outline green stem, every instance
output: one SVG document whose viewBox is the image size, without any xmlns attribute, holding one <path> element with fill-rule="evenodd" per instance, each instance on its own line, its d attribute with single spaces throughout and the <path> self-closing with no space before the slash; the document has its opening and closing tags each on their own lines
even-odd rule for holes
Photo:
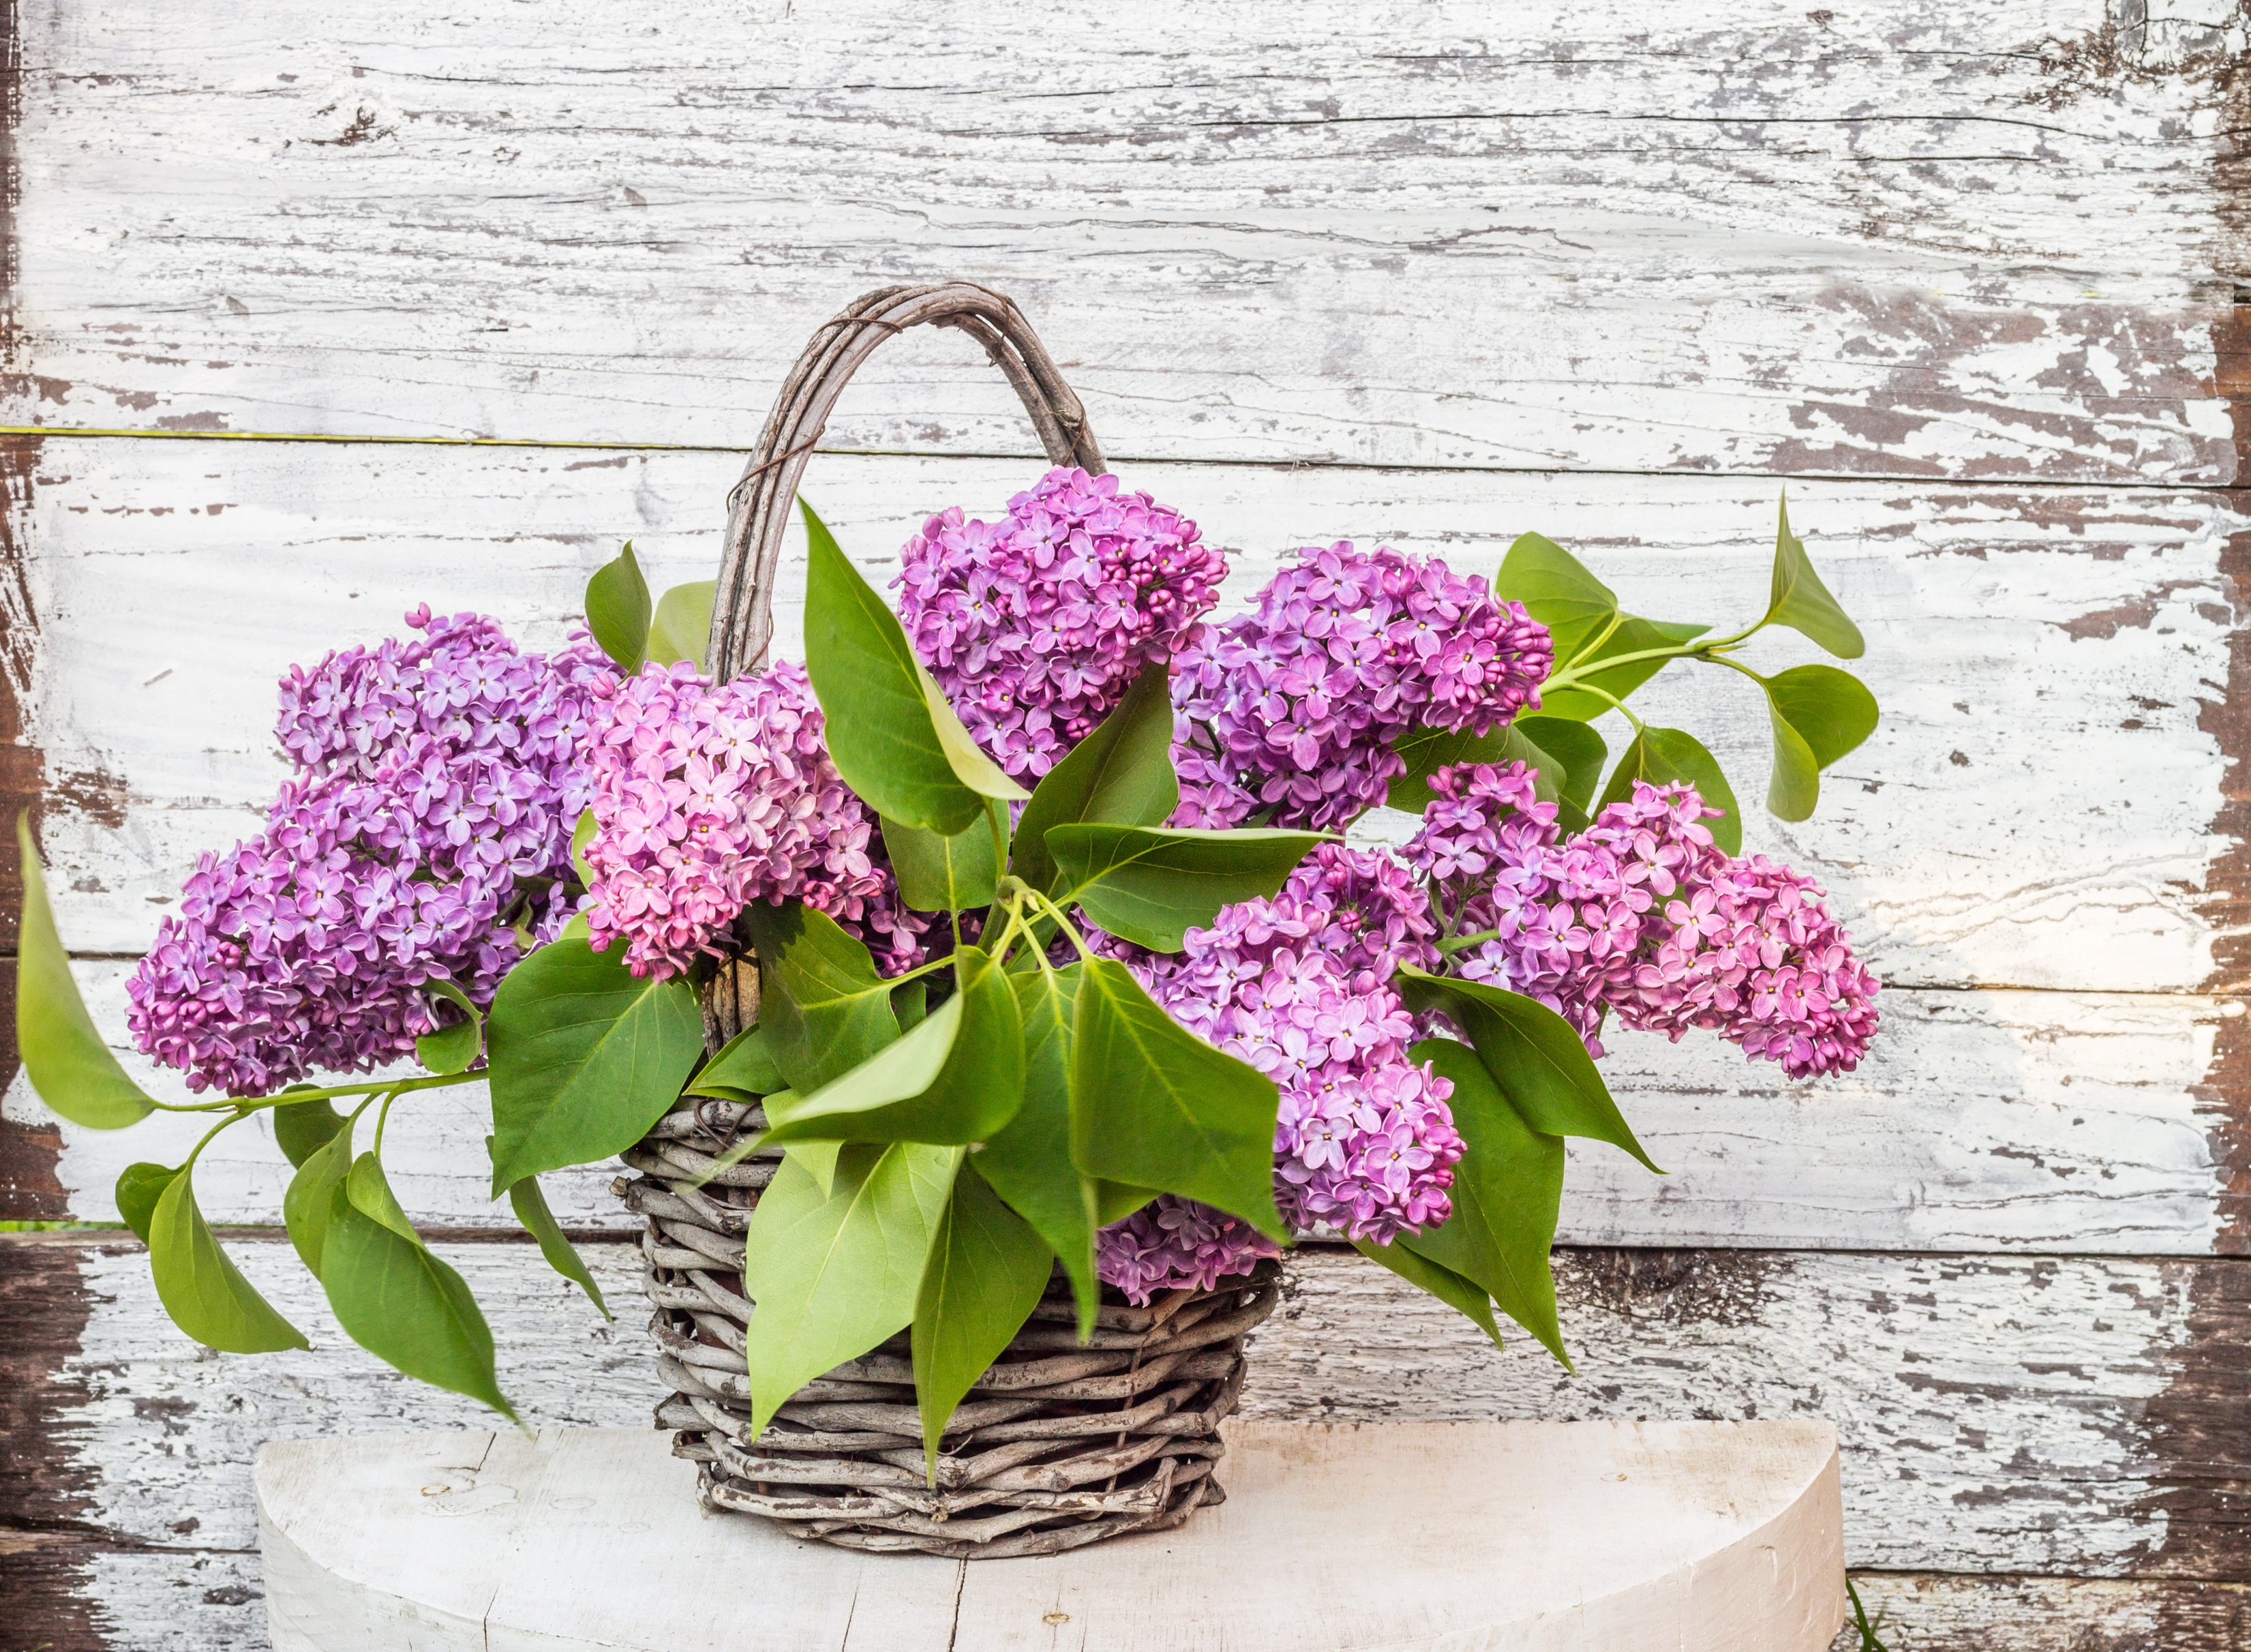
<svg viewBox="0 0 2251 1652">
<path fill-rule="evenodd" d="M 1728 639 L 1721 642 L 1684 643 L 1659 649 L 1640 650 L 1574 664 L 1551 675 L 1540 684 L 1543 695 L 1565 687 L 1588 687 L 1582 677 L 1651 659 L 1667 660 L 1702 655 L 1737 639 Z"/>
<path fill-rule="evenodd" d="M 1590 658 L 1613 635 L 1622 624 L 1625 616 L 1622 610 L 1613 608 L 1611 620 L 1603 630 L 1560 669 L 1568 669 Z"/>
<path fill-rule="evenodd" d="M 1442 940 L 1437 945 L 1441 954 L 1450 956 L 1469 947 L 1499 938 L 1500 934 L 1497 927 L 1480 932 Z"/>
<path fill-rule="evenodd" d="M 403 1092 L 453 1086 L 486 1079 L 488 1071 L 481 1069 L 454 1074 L 440 1074 L 405 1080 L 384 1079 L 322 1088 L 293 1090 L 266 1097 L 232 1097 L 218 1101 L 199 1104 L 156 1104 L 162 1110 L 182 1113 L 206 1113 L 235 1110 L 243 1114 L 308 1101 L 360 1095 L 373 1097 L 388 1091 Z"/>
<path fill-rule="evenodd" d="M 371 1149 L 379 1163 L 384 1135 L 391 1105 L 401 1093 L 401 1089 L 394 1089 L 383 1096 L 373 1140 Z M 360 1111 L 364 1111 L 367 1103 L 363 1103 Z M 368 1101 L 371 1102 L 376 1099 L 371 1095 Z M 357 1117 L 357 1110 L 353 1117 Z"/>
<path fill-rule="evenodd" d="M 1620 698 L 1590 684 L 1576 684 L 1582 691 L 1592 694 L 1606 701 L 1626 718 L 1638 733 L 1645 729 L 1646 725 Z"/>
<path fill-rule="evenodd" d="M 1084 963 L 1094 961 L 1094 956 L 1062 908 L 1046 896 L 1031 890 L 1030 898 L 1056 921 L 1062 934 L 1070 940 Z"/>
</svg>

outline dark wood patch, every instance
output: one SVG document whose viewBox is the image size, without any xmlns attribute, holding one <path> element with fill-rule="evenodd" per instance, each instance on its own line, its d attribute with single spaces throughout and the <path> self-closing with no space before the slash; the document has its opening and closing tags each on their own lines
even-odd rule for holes
<svg viewBox="0 0 2251 1652">
<path fill-rule="evenodd" d="M 89 1399 L 82 1385 L 63 1378 L 65 1364 L 76 1354 L 92 1308 L 79 1262 L 87 1247 L 77 1236 L 0 1234 L 0 1652 L 101 1652 L 109 1646 L 82 1591 L 94 1554 L 105 1545 L 103 1535 L 88 1524 L 94 1471 L 80 1464 L 72 1448 L 82 1431 L 67 1415 Z"/>
</svg>

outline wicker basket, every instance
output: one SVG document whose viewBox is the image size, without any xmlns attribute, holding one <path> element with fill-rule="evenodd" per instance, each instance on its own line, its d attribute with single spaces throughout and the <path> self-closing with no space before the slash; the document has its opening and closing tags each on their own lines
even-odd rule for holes
<svg viewBox="0 0 2251 1652">
<path fill-rule="evenodd" d="M 1029 1321 L 954 1414 L 930 1487 L 905 1334 L 807 1385 L 753 1440 L 743 1349 L 751 1303 L 739 1276 L 749 1218 L 781 1155 L 760 1151 L 722 1169 L 717 1158 L 738 1135 L 764 1127 L 759 1110 L 707 1100 L 675 1109 L 625 1159 L 636 1176 L 614 1184 L 628 1208 L 645 1218 L 646 1281 L 663 1380 L 675 1392 L 656 1409 L 658 1426 L 676 1430 L 675 1453 L 698 1462 L 703 1505 L 785 1521 L 803 1535 L 855 1548 L 988 1558 L 1052 1553 L 1130 1532 L 1167 1529 L 1224 1495 L 1212 1471 L 1223 1452 L 1217 1425 L 1235 1409 L 1244 1377 L 1244 1338 L 1276 1306 L 1279 1277 L 1272 1262 L 1223 1290 L 1177 1292 L 1145 1308 L 1106 1301 L 1090 1344 L 1079 1345 L 1069 1288 L 1058 1276 Z M 787 380 L 731 502 L 709 664 L 721 680 L 762 666 L 770 640 L 772 576 L 798 482 L 836 399 L 857 366 L 887 337 L 914 324 L 954 326 L 976 337 L 1019 393 L 1053 462 L 1105 469 L 1080 406 L 1012 302 L 982 288 L 956 283 L 873 292 L 817 331 Z M 713 1049 L 756 1017 L 757 972 L 747 964 L 724 968 L 705 996 L 706 1036 Z"/>
</svg>

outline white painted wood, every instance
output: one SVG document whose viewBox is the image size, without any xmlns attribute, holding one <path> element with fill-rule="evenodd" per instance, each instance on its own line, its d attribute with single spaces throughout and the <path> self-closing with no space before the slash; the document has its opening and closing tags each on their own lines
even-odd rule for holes
<svg viewBox="0 0 2251 1652">
<path fill-rule="evenodd" d="M 2234 466 L 2206 328 L 2228 295 L 2201 276 L 2221 235 L 2208 170 L 2222 118 L 2206 55 L 2103 65 L 2103 0 L 2005 0 L 1808 10 L 1797 0 L 1739 5 L 1315 0 L 1281 10 L 1153 0 L 1125 23 L 1059 0 L 974 0 L 908 15 L 880 1 L 687 0 L 623 25 L 593 0 L 476 0 L 435 17 L 419 0 L 244 8 L 169 0 L 25 0 L 19 313 L 33 370 L 13 383 L 11 419 L 66 425 L 745 443 L 808 330 L 866 287 L 958 274 L 1001 285 L 1026 302 L 1119 455 L 1546 468 L 1743 469 L 2227 482 Z M 845 446 L 1029 452 L 1006 392 L 957 338 L 887 351 L 837 428 Z"/>
<path fill-rule="evenodd" d="M 701 1513 L 689 1467 L 651 1431 L 584 1429 L 298 1441 L 264 1447 L 253 1470 L 274 1652 L 369 1652 L 407 1643 L 428 1652 L 652 1652 L 703 1644 L 720 1652 L 1024 1652 L 1067 1645 L 1082 1652 L 1821 1652 L 1845 1614 L 1835 1430 L 1822 1423 L 1230 1424 L 1222 1470 L 1229 1498 L 1175 1531 L 1042 1558 L 977 1562 L 859 1553 L 800 1540 L 772 1522 Z M 756 1607 L 715 1617 L 706 1586 L 720 1576 Z M 1346 1565 L 1320 1533 L 1349 1540 L 1368 1561 Z"/>
<path fill-rule="evenodd" d="M 2120 1576 L 2165 1540 L 2164 1461 L 2148 1413 L 2191 1323 L 2183 1267 L 2136 1260 L 1751 1253 L 1614 1272 L 1602 1254 L 1558 1256 L 1562 1325 L 1579 1372 L 1572 1377 L 1521 1335 L 1497 1353 L 1468 1322 L 1356 1254 L 1314 1247 L 1293 1258 L 1285 1305 L 1255 1340 L 1245 1416 L 1279 1421 L 1833 1420 L 1841 1435 L 1846 1541 L 1856 1567 Z M 78 1351 L 55 1375 L 59 1391 L 84 1392 L 60 1413 L 51 1437 L 65 1467 L 90 1477 L 84 1522 L 119 1540 L 177 1549 L 243 1550 L 256 1542 L 247 1466 L 266 1440 L 492 1426 L 490 1413 L 400 1377 L 346 1342 L 283 1240 L 229 1236 L 229 1249 L 257 1287 L 308 1335 L 312 1350 L 268 1357 L 218 1357 L 186 1341 L 164 1321 L 138 1246 L 88 1246 L 85 1288 L 93 1308 Z M 442 1244 L 493 1322 L 504 1391 L 533 1426 L 647 1427 L 657 1391 L 633 1251 L 612 1244 L 583 1248 L 621 1318 L 607 1326 L 524 1245 Z M 126 1579 L 121 1610 L 147 1585 Z"/>
<path fill-rule="evenodd" d="M 1712 1038 L 1618 1034 L 1603 1069 L 1631 1123 L 1668 1175 L 1660 1181 L 1611 1148 L 1574 1142 L 1559 1231 L 1564 1243 L 2178 1254 L 2209 1253 L 2219 1234 L 2226 1170 L 2212 1139 L 2213 1102 L 2205 1086 L 2219 1028 L 2241 1009 L 2232 1002 L 2177 996 L 1916 989 L 1886 995 L 1887 1030 L 1858 1073 L 1799 1083 Z M 431 1226 L 515 1228 L 508 1204 L 491 1201 L 482 1144 L 491 1128 L 487 1092 L 479 1085 L 405 1097 L 391 1114 L 384 1159 L 405 1207 Z M 124 1132 L 64 1126 L 57 1172 L 81 1219 L 118 1220 L 112 1194 L 119 1172 L 139 1160 L 180 1163 L 208 1124 L 193 1117 L 154 1117 Z M 277 1225 L 290 1168 L 260 1118 L 222 1135 L 197 1163 L 197 1197 L 212 1221 Z M 610 1190 L 615 1163 L 551 1173 L 543 1180 L 559 1218 L 575 1227 L 621 1231 L 632 1225 Z M 122 1029 L 124 962 L 81 964 L 82 989 L 102 1025 Z M 0 1115 L 29 1123 L 49 1118 L 20 1074 L 0 1102 Z M 165 1099 L 189 1099 L 176 1076 L 121 1048 L 127 1066 Z"/>
<path fill-rule="evenodd" d="M 2241 520 L 2218 494 L 1793 482 L 1793 522 L 1870 639 L 1862 669 L 1886 710 L 1879 732 L 1828 776 L 1816 819 L 1789 828 L 1762 811 L 1770 734 L 1755 689 L 1728 673 L 1680 670 L 1647 691 L 1652 711 L 1706 732 L 1749 802 L 1749 843 L 1824 876 L 1880 974 L 1897 982 L 2139 991 L 2193 989 L 2211 975 L 2213 925 L 2202 909 L 2212 866 L 2231 841 L 2212 829 L 2227 763 L 2199 718 L 2227 674 L 2233 596 L 2218 559 Z M 66 939 L 83 952 L 139 952 L 197 853 L 252 830 L 285 772 L 271 736 L 274 681 L 291 663 L 399 631 L 401 612 L 420 600 L 495 613 L 533 644 L 558 641 L 592 571 L 630 536 L 657 583 L 710 577 L 734 455 L 248 443 L 123 443 L 81 439 L 46 442 L 26 530 L 41 650 L 27 710 L 59 799 L 45 829 Z M 1146 465 L 1122 473 L 1197 518 L 1210 542 L 1238 551 L 1228 600 L 1241 603 L 1292 546 L 1348 538 L 1444 554 L 1462 569 L 1491 571 L 1517 533 L 1536 529 L 1577 548 L 1642 612 L 1747 624 L 1764 606 L 1778 484 L 1756 479 L 1512 476 Z M 991 516 L 1038 473 L 1029 462 L 833 457 L 814 463 L 807 488 L 874 575 L 928 512 L 953 503 Z M 802 561 L 785 566 L 777 652 L 797 653 Z M 1785 633 L 1759 641 L 1751 663 L 1768 670 L 1821 656 Z"/>
</svg>

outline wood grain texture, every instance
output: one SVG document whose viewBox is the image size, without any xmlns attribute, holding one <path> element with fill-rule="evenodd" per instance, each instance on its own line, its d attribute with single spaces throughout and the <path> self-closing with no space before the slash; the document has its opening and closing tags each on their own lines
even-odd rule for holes
<svg viewBox="0 0 2251 1652">
<path fill-rule="evenodd" d="M 1844 1439 L 1846 1537 L 1854 1565 L 1898 1570 L 2251 1579 L 2251 1551 L 2216 1538 L 2189 1559 L 2184 1535 L 2220 1531 L 2220 1494 L 2245 1485 L 2251 1343 L 2213 1343 L 2213 1426 L 2175 1455 L 2150 1406 L 2166 1385 L 2168 1352 L 2188 1341 L 2198 1281 L 2234 1276 L 2241 1262 L 1576 1250 L 1560 1258 L 1564 1329 L 1580 1369 L 1575 1378 L 1521 1338 L 1499 1356 L 1457 1316 L 1351 1253 L 1315 1246 L 1293 1260 L 1290 1297 L 1256 1341 L 1247 1413 L 1278 1419 L 1471 1420 L 1806 1418 L 1835 1420 Z M 245 1465 L 266 1439 L 483 1426 L 473 1404 L 414 1385 L 345 1343 L 279 1238 L 230 1239 L 246 1274 L 314 1339 L 309 1352 L 223 1359 L 190 1345 L 163 1324 L 137 1244 L 80 1242 L 81 1285 L 89 1319 L 60 1373 L 85 1394 L 57 1410 L 64 1465 L 90 1477 L 82 1522 L 121 1542 L 167 1544 L 187 1518 L 197 1544 L 235 1549 L 253 1541 Z M 628 1246 L 588 1246 L 591 1266 L 627 1317 L 607 1327 L 525 1245 L 444 1243 L 492 1318 L 511 1398 L 534 1422 L 624 1426 L 644 1421 L 658 1382 L 636 1319 L 637 1264 Z"/>
<path fill-rule="evenodd" d="M 2238 1652 L 2251 1642 L 2251 1586 L 2243 1584 L 1859 1572 L 1853 1581 L 1887 1644 L 1901 1652 Z M 1831 1652 L 1860 1652 L 1861 1639 L 1849 1622 L 1832 1644 Z"/>
<path fill-rule="evenodd" d="M 2236 475 L 2226 413 L 2211 397 L 2208 323 L 2227 295 L 2201 274 L 2220 231 L 2207 175 L 2221 101 L 2220 50 L 2118 51 L 2102 0 L 2001 0 L 1810 12 L 1792 0 L 1728 8 L 1319 2 L 1279 13 L 1165 0 L 1115 20 L 1060 0 L 904 14 L 871 0 L 814 7 L 693 0 L 624 26 L 588 0 L 476 0 L 434 23 L 421 0 L 197 10 L 192 52 L 164 1 L 26 0 L 23 303 L 30 361 L 12 379 L 13 421 L 76 426 L 743 443 L 809 328 L 868 287 L 959 275 L 1001 286 L 1027 305 L 1117 455 L 1417 464 L 2226 482 Z M 1029 453 L 1005 391 L 957 340 L 888 351 L 835 430 L 840 446 Z"/>
</svg>

